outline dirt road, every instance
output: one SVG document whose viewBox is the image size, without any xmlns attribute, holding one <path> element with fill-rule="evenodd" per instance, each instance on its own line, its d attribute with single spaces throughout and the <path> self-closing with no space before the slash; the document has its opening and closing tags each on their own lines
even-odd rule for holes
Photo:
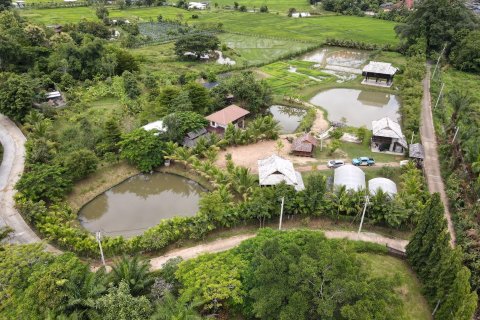
<svg viewBox="0 0 480 320">
<path fill-rule="evenodd" d="M 445 208 L 445 215 L 448 225 L 448 230 L 450 234 L 452 247 L 453 245 L 454 247 L 456 239 L 455 232 L 449 210 L 448 200 L 441 175 L 438 153 L 437 152 L 437 144 L 433 120 L 432 111 L 430 91 L 430 67 L 428 64 L 426 77 L 423 81 L 423 96 L 422 101 L 421 124 L 420 131 L 421 139 L 425 154 L 424 165 L 424 170 L 430 193 L 439 193 Z"/>
<path fill-rule="evenodd" d="M 243 241 L 255 236 L 255 234 L 246 234 L 223 239 L 216 240 L 212 242 L 182 249 L 174 250 L 164 255 L 150 259 L 151 271 L 161 269 L 162 265 L 170 259 L 176 257 L 181 257 L 185 260 L 197 257 L 202 254 L 219 252 L 228 250 L 237 246 Z M 396 249 L 404 252 L 408 241 L 406 240 L 389 238 L 373 233 L 366 232 L 359 235 L 355 232 L 351 231 L 323 231 L 326 237 L 332 239 L 345 239 L 357 241 L 363 241 L 377 243 L 383 245 L 388 245 Z"/>
<path fill-rule="evenodd" d="M 14 229 L 14 233 L 12 233 L 8 241 L 12 243 L 22 244 L 40 242 L 41 240 L 31 229 L 26 223 L 14 206 L 14 196 L 15 192 L 14 187 L 20 176 L 23 172 L 24 167 L 25 149 L 24 145 L 26 140 L 23 134 L 17 126 L 7 117 L 0 115 L 0 141 L 3 146 L 4 152 L 3 160 L 0 166 L 0 222 L 9 226 Z"/>
</svg>

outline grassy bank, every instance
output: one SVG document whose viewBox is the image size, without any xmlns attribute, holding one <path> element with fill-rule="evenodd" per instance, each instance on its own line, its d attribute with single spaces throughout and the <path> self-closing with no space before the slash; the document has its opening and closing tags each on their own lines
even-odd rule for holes
<svg viewBox="0 0 480 320">
<path fill-rule="evenodd" d="M 376 277 L 395 276 L 399 280 L 400 284 L 395 290 L 404 303 L 404 310 L 406 315 L 406 319 L 418 320 L 423 319 L 432 319 L 431 313 L 427 302 L 421 293 L 421 284 L 405 261 L 389 256 L 373 254 L 371 253 L 362 253 L 358 255 L 364 264 L 365 267 L 372 276 Z"/>
</svg>

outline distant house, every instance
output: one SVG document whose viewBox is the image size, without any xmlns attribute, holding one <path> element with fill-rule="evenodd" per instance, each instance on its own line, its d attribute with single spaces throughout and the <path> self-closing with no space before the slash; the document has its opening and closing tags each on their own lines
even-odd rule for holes
<svg viewBox="0 0 480 320">
<path fill-rule="evenodd" d="M 195 147 L 198 141 L 201 137 L 207 138 L 209 134 L 207 130 L 204 128 L 203 128 L 193 131 L 187 133 L 182 144 L 182 145 L 186 147 L 191 148 Z"/>
<path fill-rule="evenodd" d="M 189 2 L 188 5 L 188 9 L 206 10 L 208 7 L 208 3 L 204 2 Z"/>
<path fill-rule="evenodd" d="M 400 124 L 387 117 L 381 119 L 376 121 L 372 121 L 372 150 L 381 152 L 385 151 L 399 153 L 403 154 L 407 147 L 407 143 L 401 129 Z"/>
<path fill-rule="evenodd" d="M 389 87 L 392 85 L 393 80 L 394 76 L 398 70 L 398 69 L 394 67 L 389 63 L 370 61 L 369 64 L 364 67 L 362 71 L 362 75 L 366 78 L 362 82 L 362 84 Z"/>
<path fill-rule="evenodd" d="M 311 15 L 310 13 L 306 12 L 295 12 L 293 13 L 292 13 L 291 17 L 293 18 L 297 18 L 310 17 Z"/>
<path fill-rule="evenodd" d="M 52 91 L 47 93 L 46 92 L 45 98 L 47 102 L 47 104 L 53 107 L 61 107 L 65 106 L 66 103 L 62 95 L 59 91 Z"/>
<path fill-rule="evenodd" d="M 231 105 L 212 114 L 206 117 L 209 122 L 209 131 L 214 131 L 219 133 L 223 133 L 228 125 L 231 124 L 238 128 L 244 128 L 244 119 L 250 112 L 236 105 Z"/>
<path fill-rule="evenodd" d="M 264 159 L 258 160 L 259 182 L 260 186 L 270 186 L 279 184 L 284 182 L 288 185 L 292 185 L 295 189 L 295 190 L 300 191 L 304 189 L 304 183 L 302 177 L 300 173 L 294 170 L 293 164 L 288 160 L 282 158 L 276 155 L 272 155 L 271 157 Z"/>
<path fill-rule="evenodd" d="M 301 156 L 312 157 L 314 149 L 317 144 L 317 143 L 316 139 L 309 133 L 307 133 L 297 138 L 292 142 L 291 150 L 292 154 L 299 156 Z"/>
<path fill-rule="evenodd" d="M 148 131 L 152 131 L 154 130 L 160 133 L 166 132 L 167 128 L 164 125 L 163 120 L 157 120 L 159 121 L 152 122 L 142 127 L 144 130 Z"/>
</svg>

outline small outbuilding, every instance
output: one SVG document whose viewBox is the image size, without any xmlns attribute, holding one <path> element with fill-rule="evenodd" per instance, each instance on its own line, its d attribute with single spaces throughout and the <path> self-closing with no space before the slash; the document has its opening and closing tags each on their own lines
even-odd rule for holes
<svg viewBox="0 0 480 320">
<path fill-rule="evenodd" d="M 334 188 L 338 188 L 344 186 L 347 190 L 354 191 L 358 191 L 366 189 L 365 174 L 362 169 L 352 165 L 347 164 L 342 166 L 335 169 L 334 172 Z"/>
<path fill-rule="evenodd" d="M 298 171 L 295 171 L 292 162 L 288 160 L 282 158 L 276 155 L 272 155 L 271 157 L 264 159 L 258 160 L 258 166 L 259 182 L 260 186 L 267 186 L 276 185 L 284 182 L 288 185 L 292 185 L 296 191 L 300 191 L 304 189 L 304 184 L 303 179 L 301 175 Z"/>
<path fill-rule="evenodd" d="M 236 105 L 233 104 L 212 114 L 206 117 L 209 122 L 209 126 L 208 130 L 214 132 L 223 133 L 228 125 L 231 124 L 238 128 L 244 128 L 245 124 L 244 119 L 250 112 Z"/>
<path fill-rule="evenodd" d="M 188 9 L 206 10 L 208 6 L 208 3 L 206 2 L 189 2 L 188 5 Z"/>
<path fill-rule="evenodd" d="M 375 178 L 368 181 L 368 188 L 370 195 L 374 195 L 380 190 L 385 193 L 389 194 L 392 198 L 396 193 L 397 195 L 397 187 L 394 181 L 391 180 L 386 178 L 378 177 L 380 178 Z"/>
<path fill-rule="evenodd" d="M 293 140 L 291 147 L 291 153 L 297 156 L 299 156 L 312 157 L 313 155 L 314 148 L 316 147 L 317 143 L 316 139 L 309 133 L 307 133 Z"/>
<path fill-rule="evenodd" d="M 198 139 L 202 138 L 203 137 L 207 138 L 209 133 L 208 132 L 205 128 L 202 128 L 197 130 L 193 131 L 187 133 L 182 144 L 184 146 L 190 148 L 192 148 L 196 146 Z"/>
<path fill-rule="evenodd" d="M 392 84 L 394 76 L 398 70 L 398 69 L 394 67 L 389 63 L 370 61 L 369 64 L 364 67 L 362 71 L 362 75 L 366 78 L 362 82 L 362 84 L 380 86 L 386 87 L 390 87 Z"/>
<path fill-rule="evenodd" d="M 407 143 L 401 129 L 400 124 L 387 117 L 381 119 L 376 121 L 372 121 L 372 150 L 378 152 L 384 152 L 384 151 L 396 153 L 403 154 L 407 147 Z"/>
<path fill-rule="evenodd" d="M 45 94 L 45 98 L 47 102 L 47 104 L 53 107 L 61 107 L 65 106 L 66 103 L 60 91 L 52 91 Z"/>
<path fill-rule="evenodd" d="M 160 133 L 166 132 L 167 128 L 164 126 L 163 121 L 164 120 L 160 120 L 153 122 L 149 123 L 146 125 L 142 126 L 143 129 L 147 131 L 151 131 L 154 130 L 159 132 Z"/>
<path fill-rule="evenodd" d="M 410 144 L 409 147 L 409 158 L 413 160 L 419 168 L 422 167 L 425 156 L 423 145 L 419 143 L 414 143 L 416 144 Z"/>
</svg>

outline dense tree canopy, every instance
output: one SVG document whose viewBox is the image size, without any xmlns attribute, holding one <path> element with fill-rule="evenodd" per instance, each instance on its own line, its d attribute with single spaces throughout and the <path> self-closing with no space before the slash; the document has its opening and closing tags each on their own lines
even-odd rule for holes
<svg viewBox="0 0 480 320">
<path fill-rule="evenodd" d="M 407 18 L 406 23 L 397 26 L 396 30 L 400 37 L 404 40 L 407 47 L 411 46 L 423 39 L 426 39 L 426 51 L 429 53 L 434 51 L 440 52 L 446 43 L 447 45 L 447 55 L 451 48 L 458 44 L 465 35 L 470 31 L 479 27 L 478 20 L 470 10 L 465 7 L 465 2 L 461 0 L 422 0 L 415 3 L 415 9 L 411 15 Z"/>
<path fill-rule="evenodd" d="M 27 113 L 33 108 L 33 104 L 36 100 L 37 95 L 35 91 L 37 85 L 29 76 L 10 73 L 0 74 L 0 113 L 2 113 L 17 121 L 21 122 Z"/>
<path fill-rule="evenodd" d="M 152 131 L 147 131 L 141 128 L 133 131 L 122 136 L 122 139 L 119 143 L 121 158 L 128 160 L 131 163 L 135 165 L 143 172 L 150 172 L 154 168 L 163 164 L 164 160 L 162 150 L 164 145 L 160 138 Z"/>
<path fill-rule="evenodd" d="M 189 57 L 184 54 L 186 53 L 191 53 L 194 58 L 199 59 L 206 54 L 212 51 L 217 49 L 220 43 L 219 39 L 215 35 L 205 34 L 197 34 L 193 35 L 188 35 L 183 37 L 176 41 L 175 46 L 175 54 L 181 58 Z"/>
</svg>

